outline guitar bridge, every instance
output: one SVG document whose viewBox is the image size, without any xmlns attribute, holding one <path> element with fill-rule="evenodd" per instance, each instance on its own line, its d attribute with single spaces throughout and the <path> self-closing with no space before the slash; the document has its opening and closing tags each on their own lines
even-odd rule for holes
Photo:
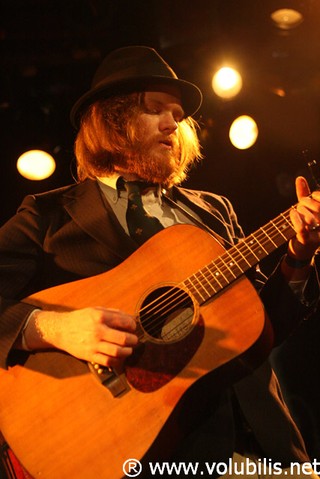
<svg viewBox="0 0 320 479">
<path fill-rule="evenodd" d="M 89 369 L 102 385 L 109 389 L 113 397 L 120 397 L 131 389 L 125 377 L 124 373 L 119 375 L 114 369 L 110 368 L 104 367 L 96 363 L 92 363 L 88 362 Z"/>
</svg>

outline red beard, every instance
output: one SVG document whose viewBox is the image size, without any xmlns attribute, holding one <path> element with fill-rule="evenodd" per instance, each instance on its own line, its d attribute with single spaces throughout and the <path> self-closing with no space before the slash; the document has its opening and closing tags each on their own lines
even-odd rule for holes
<svg viewBox="0 0 320 479">
<path fill-rule="evenodd" d="M 180 148 L 176 136 L 169 136 L 158 135 L 147 141 L 136 141 L 130 152 L 124 157 L 118 158 L 115 166 L 123 172 L 136 175 L 140 178 L 146 181 L 167 185 L 172 183 L 173 178 L 180 176 L 183 169 L 180 164 Z"/>
</svg>

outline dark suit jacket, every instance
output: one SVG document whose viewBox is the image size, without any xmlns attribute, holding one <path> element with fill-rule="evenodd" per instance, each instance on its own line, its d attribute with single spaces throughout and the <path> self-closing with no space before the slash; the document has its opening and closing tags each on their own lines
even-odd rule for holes
<svg viewBox="0 0 320 479">
<path fill-rule="evenodd" d="M 0 367 L 6 368 L 12 346 L 33 307 L 19 301 L 34 292 L 59 284 L 98 274 L 115 267 L 133 252 L 137 247 L 124 231 L 95 181 L 88 180 L 83 183 L 73 185 L 43 194 L 26 197 L 17 214 L 0 229 L 0 281 L 1 307 L 0 336 Z M 281 399 L 277 383 L 268 365 L 264 365 L 248 374 L 246 378 L 237 382 L 232 390 L 228 389 L 221 395 L 214 391 L 209 393 L 203 409 L 201 433 L 195 436 L 191 435 L 178 454 L 210 460 L 221 460 L 232 455 L 234 439 L 232 396 L 237 398 L 247 422 L 253 430 L 266 456 L 287 463 L 291 460 L 307 460 L 302 441 Z M 243 235 L 229 200 L 216 195 L 179 188 L 174 188 L 171 192 L 172 199 L 191 208 L 206 225 L 228 244 L 238 241 Z M 276 339 L 282 339 L 294 325 L 298 323 L 307 311 L 294 296 L 277 271 L 269 280 L 263 289 L 262 296 L 275 325 Z M 10 361 L 15 359 L 11 351 Z"/>
</svg>

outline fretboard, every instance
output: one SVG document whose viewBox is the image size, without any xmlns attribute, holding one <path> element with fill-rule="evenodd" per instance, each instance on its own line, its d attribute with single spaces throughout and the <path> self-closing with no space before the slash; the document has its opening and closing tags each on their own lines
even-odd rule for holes
<svg viewBox="0 0 320 479">
<path fill-rule="evenodd" d="M 225 251 L 222 255 L 218 257 L 188 278 L 183 283 L 185 287 L 189 290 L 200 304 L 208 300 L 237 279 L 253 266 L 278 248 L 294 236 L 295 232 L 290 221 L 290 209 L 289 209 L 241 241 L 236 245 Z"/>
</svg>

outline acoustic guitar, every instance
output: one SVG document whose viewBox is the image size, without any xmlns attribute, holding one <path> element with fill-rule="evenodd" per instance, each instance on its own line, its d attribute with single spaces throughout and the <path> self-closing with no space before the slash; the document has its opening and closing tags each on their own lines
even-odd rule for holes
<svg viewBox="0 0 320 479">
<path fill-rule="evenodd" d="M 273 344 L 262 302 L 244 273 L 294 235 L 288 210 L 229 250 L 224 250 L 213 237 L 196 226 L 178 225 L 165 229 L 150 239 L 125 261 L 111 271 L 89 278 L 44 290 L 25 300 L 44 309 L 70 310 L 96 305 L 121 309 L 136 317 L 140 344 L 125 365 L 123 371 L 111 371 L 79 360 L 60 351 L 44 351 L 30 354 L 18 364 L 0 372 L 0 429 L 19 460 L 34 478 L 53 479 L 118 479 L 125 475 L 126 461 L 133 458 L 142 462 L 150 458 L 162 459 L 166 456 L 175 440 L 179 440 L 184 421 L 178 413 L 187 401 L 189 392 L 206 380 L 240 358 L 240 364 L 252 364 L 265 358 Z M 193 416 L 192 407 L 186 415 Z"/>
</svg>

